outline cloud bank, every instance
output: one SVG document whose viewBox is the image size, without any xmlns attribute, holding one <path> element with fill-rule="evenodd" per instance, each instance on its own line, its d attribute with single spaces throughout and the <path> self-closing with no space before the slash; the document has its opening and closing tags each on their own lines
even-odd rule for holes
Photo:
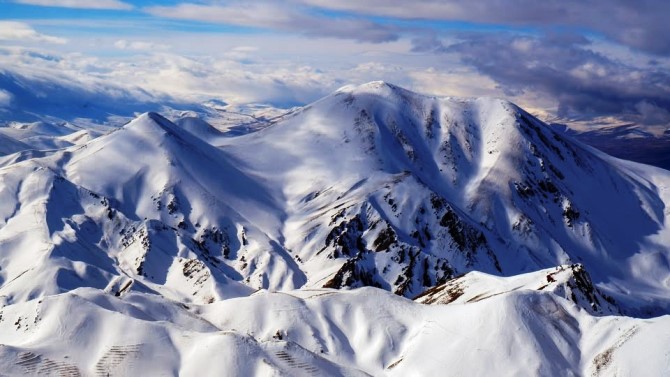
<svg viewBox="0 0 670 377">
<path fill-rule="evenodd" d="M 0 46 L 7 48 L 5 67 L 31 75 L 31 71 L 88 82 L 107 82 L 127 88 L 142 88 L 153 95 L 192 100 L 215 98 L 232 103 L 261 102 L 284 106 L 309 103 L 343 85 L 383 79 L 420 92 L 439 95 L 503 96 L 543 116 L 584 121 L 606 118 L 651 125 L 670 126 L 670 23 L 666 22 L 670 3 L 661 1 L 590 0 L 586 2 L 574 0 L 483 0 L 479 1 L 427 0 L 409 3 L 400 0 L 336 1 L 316 0 L 252 1 L 230 0 L 156 1 L 132 4 L 117 0 L 19 0 L 24 4 L 34 4 L 35 20 L 0 21 Z M 42 6 L 50 6 L 49 13 L 65 7 L 122 10 L 132 16 L 126 19 L 111 11 L 107 19 L 98 11 L 95 19 L 45 19 L 38 16 Z"/>
<path fill-rule="evenodd" d="M 7 41 L 32 42 L 42 42 L 58 44 L 66 44 L 68 39 L 43 34 L 39 33 L 28 24 L 26 23 L 14 21 L 0 21 L 0 41 Z"/>
<path fill-rule="evenodd" d="M 573 27 L 598 33 L 618 42 L 647 52 L 664 55 L 670 55 L 670 25 L 667 21 L 667 16 L 670 12 L 670 2 L 654 0 L 640 0 L 636 1 L 620 0 L 547 0 L 543 1 L 527 0 L 488 0 L 470 1 L 448 0 L 428 0 L 413 2 L 410 7 L 407 2 L 402 0 L 370 0 L 366 1 L 348 0 L 333 1 L 325 0 L 297 0 L 304 4 L 323 8 L 381 17 L 381 16 L 413 20 L 453 21 L 524 27 L 529 26 L 542 28 L 561 27 Z"/>
<path fill-rule="evenodd" d="M 447 47 L 440 45 L 435 49 L 458 55 L 463 63 L 471 66 L 498 83 L 507 95 L 513 96 L 528 91 L 548 94 L 558 101 L 558 116 L 583 118 L 616 115 L 645 124 L 657 124 L 670 123 L 670 73 L 656 66 L 644 67 L 630 66 L 589 49 L 590 42 L 586 38 L 576 35 L 549 35 L 538 37 L 498 34 L 494 36 L 477 34 L 463 36 L 461 41 Z"/>
</svg>

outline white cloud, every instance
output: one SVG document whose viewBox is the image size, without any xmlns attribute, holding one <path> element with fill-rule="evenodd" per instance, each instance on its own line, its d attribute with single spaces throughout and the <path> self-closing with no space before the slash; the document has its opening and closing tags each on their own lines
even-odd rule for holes
<svg viewBox="0 0 670 377">
<path fill-rule="evenodd" d="M 133 5 L 117 0 L 14 0 L 18 3 L 41 6 L 70 8 L 89 9 L 127 10 L 133 9 Z"/>
<path fill-rule="evenodd" d="M 482 76 L 473 70 L 459 67 L 458 69 L 444 70 L 439 70 L 432 67 L 424 70 L 416 70 L 409 73 L 415 89 L 420 92 L 430 94 L 441 96 L 471 97 L 482 96 L 499 97 L 503 95 L 502 91 L 498 89 L 496 83 L 487 77 Z"/>
<path fill-rule="evenodd" d="M 59 44 L 63 44 L 67 43 L 67 40 L 63 38 L 42 34 L 38 32 L 26 23 L 13 21 L 0 21 L 0 40 L 24 41 L 43 42 Z"/>
<path fill-rule="evenodd" d="M 530 3 L 526 0 L 509 0 L 529 7 L 514 7 L 511 17 L 499 9 L 510 7 L 497 0 L 482 0 L 496 7 L 479 13 L 479 3 L 444 0 L 425 0 L 409 8 L 402 0 L 336 1 L 317 0 L 257 1 L 231 0 L 176 0 L 165 6 L 150 6 L 151 1 L 136 8 L 157 17 L 144 17 L 141 23 L 116 18 L 104 21 L 88 19 L 35 19 L 29 23 L 0 22 L 0 40 L 64 43 L 62 38 L 40 34 L 35 30 L 65 30 L 69 39 L 67 46 L 55 48 L 62 53 L 34 51 L 28 56 L 6 60 L 0 56 L 0 67 L 17 68 L 20 59 L 25 71 L 40 70 L 90 84 L 141 87 L 154 94 L 199 100 L 214 97 L 233 103 L 253 102 L 288 103 L 310 102 L 345 84 L 357 84 L 374 80 L 385 80 L 422 93 L 463 96 L 504 96 L 535 112 L 556 113 L 558 104 L 555 93 L 546 89 L 547 78 L 539 77 L 533 81 L 516 79 L 522 68 L 529 70 L 544 50 L 559 58 L 543 59 L 554 66 L 583 57 L 569 52 L 578 50 L 585 56 L 595 53 L 608 59 L 587 59 L 588 63 L 554 71 L 581 82 L 612 83 L 625 90 L 609 91 L 618 95 L 635 90 L 650 93 L 657 89 L 640 89 L 620 82 L 640 82 L 644 77 L 632 77 L 637 72 L 650 72 L 649 77 L 667 88 L 668 58 L 644 54 L 602 37 L 578 40 L 581 32 L 549 34 L 546 43 L 534 44 L 535 33 L 519 34 L 514 27 L 544 22 L 545 18 L 535 18 L 536 10 L 555 3 Z M 459 28 L 443 30 L 424 19 L 440 21 L 453 19 L 513 26 L 508 33 L 493 32 L 474 25 L 473 33 L 459 33 Z M 643 101 L 631 101 L 628 109 L 652 123 L 670 116 L 658 109 L 670 110 L 667 99 Z M 110 7 L 123 1 L 43 0 L 18 0 L 26 3 L 63 6 Z M 261 33 L 240 32 L 239 28 L 204 28 L 195 30 L 179 29 L 183 23 L 172 20 L 200 21 L 269 30 Z M 612 75 L 601 64 L 609 59 L 638 67 L 637 71 Z M 485 42 L 510 34 L 511 43 L 497 43 L 506 48 L 476 48 Z M 501 58 L 511 56 L 505 76 L 500 76 Z M 401 22 L 380 19 L 375 16 L 406 19 Z M 574 91 L 581 85 L 566 85 L 566 91 Z M 110 24 L 124 35 L 109 33 Z M 528 59 L 516 59 L 514 54 L 528 55 Z M 524 82 L 532 82 L 519 90 L 513 90 Z M 580 23 L 570 18 L 565 26 Z M 465 47 L 456 48 L 468 41 L 475 41 Z M 62 51 L 79 51 L 79 56 Z M 72 33 L 73 28 L 87 32 Z M 14 43 L 18 47 L 32 44 Z"/>
<path fill-rule="evenodd" d="M 358 43 L 342 40 L 320 47 L 321 41 L 306 38 L 306 43 L 313 47 L 313 55 L 300 54 L 295 37 L 278 37 L 269 41 L 262 37 L 264 43 L 253 43 L 253 36 L 231 38 L 226 44 L 221 40 L 204 38 L 199 41 L 209 46 L 218 45 L 218 49 L 207 54 L 195 53 L 189 57 L 170 52 L 149 51 L 136 55 L 124 53 L 120 56 L 107 55 L 103 59 L 80 53 L 63 53 L 17 47 L 0 47 L 0 67 L 11 67 L 11 71 L 41 82 L 79 88 L 100 98 L 127 98 L 130 102 L 153 101 L 164 103 L 168 98 L 180 102 L 203 102 L 214 98 L 232 104 L 266 103 L 281 107 L 310 103 L 347 84 L 357 85 L 374 80 L 384 80 L 418 92 L 431 95 L 469 97 L 484 96 L 507 97 L 526 109 L 546 119 L 554 118 L 558 108 L 555 98 L 536 91 L 527 91 L 515 96 L 506 95 L 496 82 L 473 69 L 455 64 L 448 55 L 431 60 L 430 55 L 399 54 L 395 49 L 410 49 L 409 41 L 401 41 L 396 45 L 377 45 L 379 50 L 368 50 Z M 646 116 L 647 123 L 664 119 L 667 115 L 646 104 L 641 104 L 638 110 Z M 236 53 L 253 53 L 253 59 L 237 59 Z M 13 99 L 5 94 L 0 101 L 6 105 Z M 184 41 L 171 38 L 175 50 Z M 293 46 L 296 50 L 285 51 L 283 46 Z M 113 40 L 101 44 L 113 45 Z"/>
<path fill-rule="evenodd" d="M 106 54 L 103 59 L 87 54 L 62 53 L 33 49 L 0 47 L 0 67 L 9 67 L 24 76 L 81 86 L 92 92 L 117 92 L 121 89 L 139 96 L 169 97 L 184 101 L 203 101 L 214 98 L 233 104 L 268 103 L 278 106 L 290 106 L 312 102 L 346 84 L 356 85 L 375 80 L 384 80 L 412 89 L 432 94 L 463 95 L 455 85 L 449 85 L 439 70 L 429 70 L 420 64 L 436 64 L 445 60 L 444 56 L 434 60 L 429 57 L 418 59 L 411 54 L 399 55 L 401 51 L 408 51 L 411 46 L 410 41 L 400 41 L 381 45 L 372 43 L 366 44 L 345 40 L 328 40 L 289 36 L 265 36 L 259 39 L 253 35 L 225 38 L 204 35 L 194 41 L 192 35 L 169 38 L 176 53 L 147 48 L 161 40 L 103 40 L 96 44 L 122 48 L 130 52 L 120 55 Z M 181 50 L 185 48 L 193 48 L 191 56 L 185 56 Z M 469 88 L 468 94 L 479 95 L 488 94 Z M 458 72 L 450 76 L 457 83 Z M 80 40 L 73 40 L 71 44 L 79 44 Z M 474 73 L 467 77 L 473 82 Z M 210 46 L 218 46 L 214 52 Z"/>
<path fill-rule="evenodd" d="M 140 87 L 157 96 L 168 95 L 178 99 L 199 101 L 213 98 L 236 104 L 254 102 L 288 105 L 311 102 L 346 84 L 358 84 L 377 79 L 408 85 L 406 74 L 393 71 L 355 71 L 355 65 L 373 61 L 382 66 L 391 61 L 398 67 L 408 61 L 396 55 L 411 48 L 410 41 L 398 41 L 384 44 L 364 43 L 343 39 L 322 39 L 283 34 L 270 35 L 257 33 L 226 35 L 203 33 L 194 38 L 193 33 L 174 33 L 169 36 L 170 49 L 165 51 L 153 49 L 145 50 L 129 50 L 132 41 L 159 44 L 166 40 L 164 36 L 146 34 L 139 38 L 124 38 L 120 43 L 118 37 L 92 37 L 85 35 L 73 37 L 65 50 L 75 50 L 77 54 L 30 48 L 5 58 L 0 47 L 0 67 L 9 66 L 12 70 L 21 69 L 23 75 L 29 76 L 39 71 L 44 78 L 51 76 L 75 83 L 86 80 L 82 85 L 98 82 L 101 87 L 108 83 L 112 86 Z"/>
<path fill-rule="evenodd" d="M 5 90 L 1 89 L 0 90 L 0 107 L 7 107 L 11 104 L 13 97 L 11 93 Z"/>
<path fill-rule="evenodd" d="M 364 43 L 341 39 L 336 40 L 285 35 L 260 35 L 256 34 L 225 36 L 201 33 L 195 40 L 190 33 L 172 35 L 169 40 L 172 47 L 167 52 L 150 47 L 161 42 L 162 38 L 146 36 L 141 40 L 96 39 L 95 46 L 112 46 L 125 49 L 123 54 L 106 53 L 104 58 L 95 58 L 96 50 L 91 53 L 61 53 L 32 49 L 0 49 L 0 66 L 7 66 L 21 74 L 86 87 L 91 91 L 113 93 L 122 90 L 137 96 L 169 97 L 181 101 L 205 101 L 211 99 L 219 99 L 231 104 L 268 103 L 277 106 L 289 106 L 312 102 L 347 84 L 356 85 L 375 80 L 383 80 L 426 94 L 453 96 L 503 96 L 502 91 L 493 80 L 471 69 L 458 64 L 458 57 L 410 52 L 412 45 L 409 39 L 384 44 Z M 532 109 L 554 103 L 538 103 L 535 96 L 511 98 Z M 75 39 L 69 44 L 76 45 L 90 43 L 87 39 Z"/>
<path fill-rule="evenodd" d="M 291 32 L 311 36 L 340 38 L 376 43 L 392 41 L 399 39 L 396 27 L 387 24 L 383 24 L 356 17 L 332 17 L 320 16 L 294 4 L 289 5 L 268 1 L 231 1 L 218 5 L 183 3 L 172 6 L 152 6 L 142 9 L 146 12 L 158 17 L 206 22 Z"/>
<path fill-rule="evenodd" d="M 151 42 L 141 41 L 137 41 L 119 40 L 114 43 L 114 47 L 118 49 L 125 50 L 129 50 L 144 51 L 148 52 L 160 50 L 166 50 L 170 48 L 170 46 L 164 44 L 160 44 Z"/>
<path fill-rule="evenodd" d="M 234 60 L 246 60 L 250 58 L 258 49 L 257 47 L 249 46 L 237 46 L 224 53 L 224 57 Z"/>
</svg>

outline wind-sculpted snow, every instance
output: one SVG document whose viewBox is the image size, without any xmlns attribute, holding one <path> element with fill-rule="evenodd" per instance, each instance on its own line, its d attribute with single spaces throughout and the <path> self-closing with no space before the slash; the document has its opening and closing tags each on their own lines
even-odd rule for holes
<svg viewBox="0 0 670 377">
<path fill-rule="evenodd" d="M 240 375 L 360 376 L 371 375 L 489 375 L 493 370 L 499 375 L 580 375 L 607 376 L 615 372 L 624 374 L 657 375 L 667 368 L 668 316 L 646 321 L 624 317 L 593 317 L 570 302 L 549 292 L 522 290 L 503 293 L 477 302 L 443 305 L 421 305 L 374 288 L 365 288 L 347 292 L 331 290 L 304 290 L 281 293 L 259 292 L 249 297 L 230 299 L 207 305 L 182 305 L 152 294 L 132 293 L 120 298 L 89 288 L 81 288 L 73 291 L 4 307 L 0 311 L 0 367 L 6 375 L 64 375 Z"/>
<path fill-rule="evenodd" d="M 100 129 L 58 133 L 47 124 L 19 125 L 0 139 L 0 340 L 0 369 L 10 374 L 115 375 L 158 374 L 319 375 L 482 375 L 495 370 L 508 375 L 611 375 L 612 371 L 663 371 L 669 337 L 653 337 L 667 326 L 667 316 L 643 320 L 620 316 L 654 317 L 670 309 L 667 213 L 670 172 L 617 160 L 564 137 L 513 104 L 500 100 L 425 97 L 379 81 L 357 87 L 347 87 L 313 104 L 282 115 L 247 132 L 223 133 L 189 113 L 174 123 L 155 113 L 147 113 L 99 137 Z M 652 362 L 642 363 L 632 355 L 640 344 L 649 344 Z"/>
</svg>

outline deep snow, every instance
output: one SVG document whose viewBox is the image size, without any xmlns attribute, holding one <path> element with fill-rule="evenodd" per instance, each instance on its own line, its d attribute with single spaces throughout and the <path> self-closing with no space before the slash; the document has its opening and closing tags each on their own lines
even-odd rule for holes
<svg viewBox="0 0 670 377">
<path fill-rule="evenodd" d="M 0 133 L 0 368 L 3 374 L 120 375 L 491 375 L 661 375 L 668 372 L 668 320 L 670 279 L 668 213 L 670 172 L 609 157 L 556 132 L 510 102 L 496 99 L 429 98 L 380 81 L 356 87 L 346 87 L 309 106 L 225 129 L 213 126 L 191 112 L 171 112 L 174 123 L 156 113 L 146 113 L 122 126 L 11 122 Z"/>
</svg>

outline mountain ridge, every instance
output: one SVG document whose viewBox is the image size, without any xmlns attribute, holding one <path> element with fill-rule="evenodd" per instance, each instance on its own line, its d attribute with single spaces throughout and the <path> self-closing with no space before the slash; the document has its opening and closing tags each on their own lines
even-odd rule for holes
<svg viewBox="0 0 670 377">
<path fill-rule="evenodd" d="M 662 371 L 667 345 L 668 284 L 670 280 L 668 212 L 670 173 L 610 157 L 566 138 L 509 101 L 494 99 L 458 99 L 423 96 L 381 81 L 346 88 L 250 132 L 234 135 L 218 134 L 195 120 L 173 122 L 151 111 L 108 133 L 62 149 L 15 153 L 0 158 L 0 344 L 0 366 L 11 373 L 136 374 L 140 371 L 170 374 L 214 374 L 237 366 L 236 374 L 377 375 L 435 374 L 448 369 L 455 374 L 484 374 L 493 365 L 511 375 L 606 375 L 613 371 Z M 636 359 L 641 344 L 649 346 L 649 364 Z"/>
<path fill-rule="evenodd" d="M 422 96 L 379 81 L 357 87 L 343 89 L 259 131 L 233 138 L 217 149 L 156 113 L 146 113 L 117 130 L 88 142 L 35 160 L 57 172 L 69 181 L 107 199 L 111 212 L 138 226 L 153 218 L 159 222 L 142 229 L 150 237 L 165 238 L 150 230 L 164 227 L 182 241 L 165 243 L 170 255 L 184 255 L 203 244 L 234 281 L 244 277 L 255 279 L 257 288 L 375 285 L 412 297 L 457 275 L 474 270 L 508 276 L 569 263 L 584 263 L 597 282 L 616 298 L 616 285 L 607 279 L 632 276 L 617 264 L 629 257 L 639 241 L 662 251 L 645 239 L 663 228 L 662 200 L 655 192 L 655 185 L 569 141 L 509 102 L 494 99 L 456 100 Z M 618 212 L 637 219 L 634 228 L 611 217 Z M 101 250 L 121 250 L 124 246 L 107 243 Z M 601 191 L 599 198 L 589 199 L 589 190 Z M 295 276 L 292 285 L 284 286 L 287 274 Z M 627 232 L 632 239 L 612 238 Z M 239 271 L 254 265 L 252 273 Z"/>
</svg>

